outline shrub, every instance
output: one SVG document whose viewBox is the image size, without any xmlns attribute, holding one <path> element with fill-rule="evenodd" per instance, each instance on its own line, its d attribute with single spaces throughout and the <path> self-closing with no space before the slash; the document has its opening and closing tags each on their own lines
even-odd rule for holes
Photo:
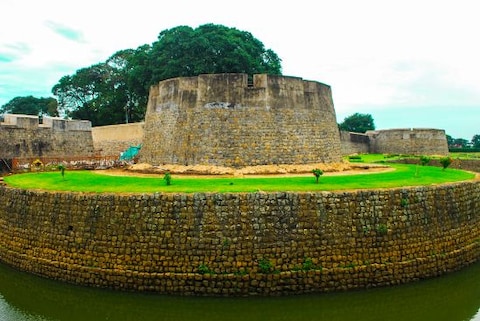
<svg viewBox="0 0 480 321">
<path fill-rule="evenodd" d="M 452 162 L 452 158 L 450 157 L 444 157 L 439 160 L 439 161 L 443 168 L 444 171 Z"/>
<path fill-rule="evenodd" d="M 426 156 L 421 156 L 420 159 L 420 164 L 423 166 L 425 166 L 429 164 L 431 159 L 430 157 Z"/>
<path fill-rule="evenodd" d="M 316 182 L 318 185 L 319 179 L 319 178 L 322 174 L 323 176 L 323 171 L 321 169 L 315 168 L 317 169 L 313 169 L 312 172 L 315 177 L 316 177 Z"/>
<path fill-rule="evenodd" d="M 166 181 L 166 185 L 171 185 L 171 174 L 168 172 L 166 172 L 163 179 Z"/>
<path fill-rule="evenodd" d="M 361 162 L 363 161 L 361 156 L 359 155 L 350 155 L 352 156 L 348 156 L 348 160 L 351 162 Z"/>
<path fill-rule="evenodd" d="M 56 167 L 59 169 L 61 173 L 62 178 L 64 179 L 65 171 L 66 167 L 62 164 L 60 164 Z"/>
</svg>

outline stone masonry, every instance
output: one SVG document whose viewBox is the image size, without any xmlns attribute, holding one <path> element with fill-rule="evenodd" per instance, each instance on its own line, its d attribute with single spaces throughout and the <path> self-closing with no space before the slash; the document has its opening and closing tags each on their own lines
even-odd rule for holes
<svg viewBox="0 0 480 321">
<path fill-rule="evenodd" d="M 6 114 L 4 122 L 0 123 L 0 159 L 22 158 L 59 157 L 77 157 L 92 156 L 93 152 L 93 144 L 90 121 L 77 121 L 46 117 L 43 118 L 43 123 L 39 125 L 39 118 L 36 116 Z"/>
<path fill-rule="evenodd" d="M 118 156 L 131 146 L 137 146 L 142 144 L 144 132 L 144 125 L 143 121 L 138 123 L 134 123 L 113 125 L 93 127 L 92 130 L 93 143 L 96 154 L 103 156 Z"/>
<path fill-rule="evenodd" d="M 51 278 L 88 286 L 189 295 L 271 295 L 334 291 L 394 285 L 439 275 L 462 268 L 480 259 L 480 180 L 441 185 L 405 188 L 332 192 L 212 193 L 124 195 L 29 191 L 0 186 L 0 260 L 20 269 Z"/>
<path fill-rule="evenodd" d="M 213 165 L 236 167 L 255 165 L 276 164 L 332 163 L 341 161 L 340 141 L 330 87 L 320 83 L 293 77 L 275 76 L 262 74 L 253 76 L 253 84 L 249 85 L 247 74 L 209 74 L 196 77 L 169 79 L 151 87 L 145 121 L 145 132 L 142 149 L 140 153 L 140 161 L 152 164 Z"/>
<path fill-rule="evenodd" d="M 409 155 L 448 155 L 449 151 L 445 131 L 441 129 L 421 128 L 403 128 L 401 129 L 371 130 L 364 133 L 366 134 L 341 131 L 340 133 L 342 149 L 342 154 L 346 155 L 358 153 L 400 154 Z"/>
</svg>

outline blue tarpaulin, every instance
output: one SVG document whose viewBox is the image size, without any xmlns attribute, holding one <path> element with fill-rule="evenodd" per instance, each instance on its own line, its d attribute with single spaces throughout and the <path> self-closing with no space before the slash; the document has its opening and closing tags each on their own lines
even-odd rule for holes
<svg viewBox="0 0 480 321">
<path fill-rule="evenodd" d="M 122 160 L 126 161 L 134 159 L 134 158 L 139 152 L 141 148 L 141 145 L 137 145 L 139 146 L 130 146 L 126 151 L 122 152 L 120 156 L 120 160 Z"/>
</svg>

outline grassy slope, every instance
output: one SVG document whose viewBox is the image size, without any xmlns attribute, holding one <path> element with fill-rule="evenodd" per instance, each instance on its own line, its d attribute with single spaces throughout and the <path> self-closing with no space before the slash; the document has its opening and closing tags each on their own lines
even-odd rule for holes
<svg viewBox="0 0 480 321">
<path fill-rule="evenodd" d="M 368 188 L 384 188 L 435 184 L 472 179 L 474 174 L 458 170 L 450 169 L 443 170 L 439 167 L 392 164 L 394 171 L 371 174 L 328 176 L 320 176 L 320 182 L 316 185 L 314 176 L 300 177 L 234 178 L 200 178 L 178 177 L 172 176 L 172 185 L 167 186 L 162 176 L 155 178 L 148 178 L 125 176 L 109 176 L 87 171 L 66 171 L 64 180 L 59 172 L 29 173 L 5 177 L 5 182 L 11 186 L 28 189 L 40 189 L 62 191 L 69 191 L 129 193 L 174 192 L 241 192 L 268 191 L 301 191 L 361 189 Z"/>
</svg>

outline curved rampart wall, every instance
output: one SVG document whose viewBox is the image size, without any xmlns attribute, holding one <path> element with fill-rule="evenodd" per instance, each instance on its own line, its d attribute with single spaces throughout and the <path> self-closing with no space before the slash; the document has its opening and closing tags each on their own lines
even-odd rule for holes
<svg viewBox="0 0 480 321">
<path fill-rule="evenodd" d="M 196 77 L 180 78 L 165 80 L 151 87 L 145 119 L 145 132 L 142 150 L 140 152 L 140 161 L 152 164 L 212 165 L 240 167 L 253 165 L 282 164 L 333 163 L 341 161 L 340 141 L 330 87 L 319 82 L 307 81 L 300 78 L 268 75 L 253 75 L 253 85 L 248 85 L 248 76 L 244 74 L 208 74 Z"/>
<path fill-rule="evenodd" d="M 480 181 L 472 181 L 447 185 L 370 191 L 293 193 L 183 194 L 115 195 L 41 192 L 20 190 L 0 185 L 0 259 L 17 268 L 51 278 L 89 286 L 167 293 L 206 295 L 254 295 L 300 293 L 316 291 L 329 291 L 392 285 L 434 276 L 458 269 L 478 260 L 480 256 Z"/>
</svg>

